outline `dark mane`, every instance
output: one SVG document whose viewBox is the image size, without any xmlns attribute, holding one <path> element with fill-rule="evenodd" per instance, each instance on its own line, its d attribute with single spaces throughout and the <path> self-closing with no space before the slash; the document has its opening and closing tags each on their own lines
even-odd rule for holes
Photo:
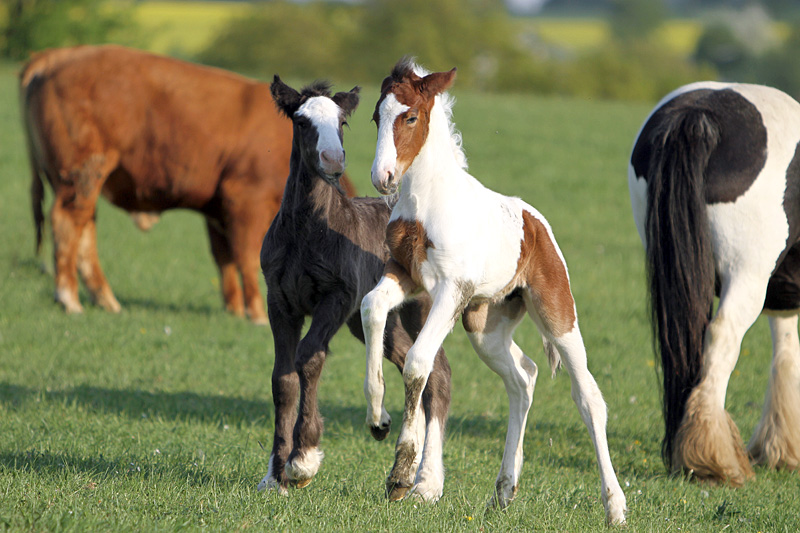
<svg viewBox="0 0 800 533">
<path fill-rule="evenodd" d="M 401 82 L 415 75 L 415 69 L 417 66 L 414 56 L 403 56 L 393 68 L 391 74 L 392 81 Z"/>
<path fill-rule="evenodd" d="M 317 80 L 301 89 L 301 95 L 304 100 L 313 97 L 322 96 L 327 97 L 331 97 L 332 93 L 331 92 L 332 83 L 326 80 Z"/>
</svg>

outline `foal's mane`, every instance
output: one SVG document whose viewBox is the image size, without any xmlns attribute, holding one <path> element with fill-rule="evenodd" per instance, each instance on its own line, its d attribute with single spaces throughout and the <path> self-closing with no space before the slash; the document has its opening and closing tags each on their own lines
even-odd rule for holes
<svg viewBox="0 0 800 533">
<path fill-rule="evenodd" d="M 436 96 L 436 103 L 441 105 L 445 115 L 450 136 L 453 152 L 457 162 L 462 169 L 466 170 L 468 166 L 466 156 L 462 146 L 462 137 L 460 132 L 456 128 L 452 118 L 455 99 L 452 95 L 447 92 L 443 92 Z M 400 83 L 408 81 L 411 73 L 419 77 L 423 77 L 431 73 L 418 64 L 413 57 L 405 56 L 394 67 L 390 75 L 393 82 Z"/>
<path fill-rule="evenodd" d="M 332 83 L 326 80 L 317 80 L 302 88 L 300 93 L 303 100 L 314 97 L 321 96 L 330 98 L 332 95 L 331 91 Z"/>
</svg>

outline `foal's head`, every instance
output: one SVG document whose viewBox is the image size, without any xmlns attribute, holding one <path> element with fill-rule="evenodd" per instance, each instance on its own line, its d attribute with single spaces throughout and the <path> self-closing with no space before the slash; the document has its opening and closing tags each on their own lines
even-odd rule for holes
<svg viewBox="0 0 800 533">
<path fill-rule="evenodd" d="M 347 118 L 358 106 L 360 89 L 358 85 L 348 92 L 339 92 L 331 96 L 330 83 L 318 81 L 304 88 L 299 92 L 283 83 L 276 74 L 270 88 L 274 100 L 277 106 L 293 123 L 293 131 L 295 146 L 299 148 L 301 158 L 305 164 L 327 180 L 336 184 L 345 170 L 345 152 L 343 148 L 343 127 Z"/>
<path fill-rule="evenodd" d="M 421 76 L 417 74 L 415 64 L 405 57 L 396 64 L 391 74 L 382 83 L 381 94 L 374 111 L 373 117 L 378 129 L 376 153 L 372 168 L 372 183 L 381 194 L 392 194 L 397 190 L 403 175 L 411 164 L 427 140 L 431 112 L 437 95 L 448 89 L 454 80 L 456 72 L 455 68 L 447 72 L 438 72 Z"/>
</svg>

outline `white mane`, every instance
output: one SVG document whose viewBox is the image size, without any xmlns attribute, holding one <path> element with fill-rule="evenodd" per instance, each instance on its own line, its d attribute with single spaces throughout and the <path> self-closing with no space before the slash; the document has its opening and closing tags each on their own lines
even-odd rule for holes
<svg viewBox="0 0 800 533">
<path fill-rule="evenodd" d="M 456 128 L 452 118 L 455 101 L 455 97 L 447 92 L 443 92 L 435 97 L 435 104 L 441 106 L 446 118 L 450 135 L 451 143 L 454 155 L 458 164 L 462 169 L 467 170 L 468 166 L 467 159 L 462 146 L 462 138 L 461 134 Z M 413 72 L 418 76 L 423 77 L 431 73 L 415 62 L 412 65 Z"/>
</svg>

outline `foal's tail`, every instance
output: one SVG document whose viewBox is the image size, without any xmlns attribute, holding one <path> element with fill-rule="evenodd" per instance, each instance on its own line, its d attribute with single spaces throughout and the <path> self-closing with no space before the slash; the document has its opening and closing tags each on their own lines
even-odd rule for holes
<svg viewBox="0 0 800 533">
<path fill-rule="evenodd" d="M 660 354 L 664 385 L 663 410 L 665 421 L 665 435 L 662 445 L 662 457 L 668 469 L 672 469 L 674 440 L 683 417 L 689 394 L 698 383 L 703 357 L 704 335 L 710 320 L 713 307 L 715 276 L 709 226 L 706 211 L 703 175 L 711 153 L 719 141 L 719 131 L 714 119 L 702 110 L 688 109 L 667 118 L 654 133 L 650 140 L 652 154 L 647 172 L 647 211 L 645 225 L 647 248 L 647 275 L 650 294 L 651 318 L 655 351 Z"/>
</svg>

